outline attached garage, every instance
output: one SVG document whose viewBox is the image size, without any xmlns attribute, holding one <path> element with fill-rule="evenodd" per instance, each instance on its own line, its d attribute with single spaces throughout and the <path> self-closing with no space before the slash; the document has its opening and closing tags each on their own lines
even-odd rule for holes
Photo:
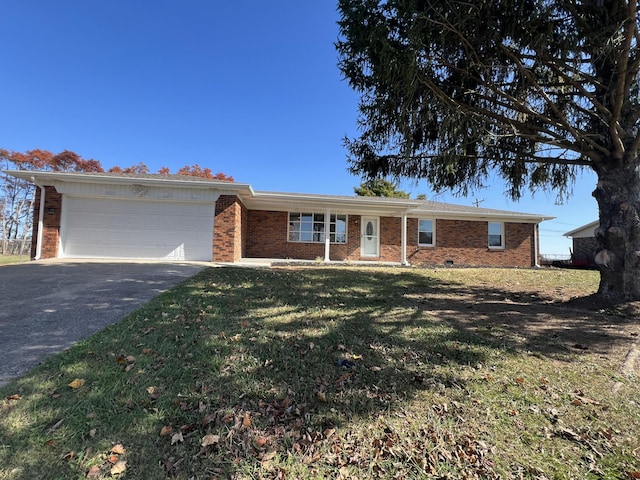
<svg viewBox="0 0 640 480">
<path fill-rule="evenodd" d="M 226 217 L 234 218 L 228 205 L 219 198 L 236 198 L 253 195 L 250 185 L 220 180 L 188 176 L 157 174 L 123 174 L 101 173 L 11 171 L 12 175 L 34 183 L 37 187 L 34 208 L 34 229 L 32 251 L 33 258 L 70 258 L 181 261 L 228 261 L 229 255 L 227 237 L 232 234 L 224 225 Z M 218 235 L 213 223 L 220 223 Z M 215 220 L 220 213 L 224 217 L 222 221 Z"/>
<path fill-rule="evenodd" d="M 133 199 L 113 199 L 65 196 L 62 203 L 62 219 L 60 233 L 60 257 L 85 258 L 110 258 L 211 261 L 212 255 L 215 204 L 211 202 L 205 203 L 195 203 Z"/>
</svg>

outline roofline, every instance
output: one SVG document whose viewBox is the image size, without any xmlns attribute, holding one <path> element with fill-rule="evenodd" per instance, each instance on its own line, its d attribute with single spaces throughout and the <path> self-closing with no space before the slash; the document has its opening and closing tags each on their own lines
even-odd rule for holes
<svg viewBox="0 0 640 480">
<path fill-rule="evenodd" d="M 95 174 L 91 172 L 63 172 L 20 170 L 3 170 L 3 173 L 35 183 L 46 183 L 47 180 L 53 180 L 80 183 L 87 183 L 87 180 L 92 179 L 99 183 L 120 184 L 128 185 L 133 184 L 149 186 L 191 186 L 201 188 L 214 188 L 226 190 L 243 191 L 248 192 L 253 195 L 253 190 L 250 184 L 241 183 L 210 179 L 199 179 L 199 177 L 193 177 L 187 176 L 183 179 L 177 179 L 169 177 L 163 179 L 161 174 L 157 174 L 157 177 L 149 178 L 142 176 L 127 176 L 116 174 L 111 175 L 107 172 L 103 173 Z"/>
<path fill-rule="evenodd" d="M 543 221 L 552 220 L 557 217 L 537 214 L 532 214 L 506 211 L 490 212 L 481 211 L 475 212 L 471 211 L 465 212 L 452 212 L 433 210 L 417 211 L 409 211 L 409 217 L 416 218 L 427 218 L 430 216 L 440 219 L 463 220 L 471 218 L 478 220 L 486 219 L 487 220 L 505 220 L 518 221 L 528 223 L 539 223 Z"/>
<path fill-rule="evenodd" d="M 166 179 L 159 173 L 149 177 L 133 175 L 129 176 L 119 174 L 83 172 L 65 172 L 18 170 L 4 170 L 3 173 L 41 185 L 63 182 L 86 183 L 91 182 L 126 185 L 165 186 L 188 187 L 221 191 L 225 194 L 232 193 L 238 195 L 247 208 L 252 209 L 283 211 L 324 208 L 340 210 L 353 214 L 391 216 L 405 216 L 413 218 L 431 217 L 441 219 L 464 220 L 468 219 L 514 221 L 530 223 L 538 223 L 556 218 L 552 216 L 480 208 L 465 210 L 447 210 L 446 206 L 451 204 L 443 203 L 442 211 L 433 207 L 434 202 L 393 197 L 342 196 L 334 195 L 260 191 L 254 191 L 250 184 L 191 177 L 174 178 L 168 175 Z"/>
<path fill-rule="evenodd" d="M 599 225 L 599 219 L 579 227 L 563 234 L 563 236 L 567 237 L 571 237 L 576 233 L 582 230 L 589 229 L 587 228 L 595 227 Z"/>
</svg>

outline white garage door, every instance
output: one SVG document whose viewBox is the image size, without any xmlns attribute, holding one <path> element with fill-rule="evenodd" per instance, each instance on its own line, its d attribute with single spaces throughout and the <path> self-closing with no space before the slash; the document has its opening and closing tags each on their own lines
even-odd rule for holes
<svg viewBox="0 0 640 480">
<path fill-rule="evenodd" d="M 61 234 L 62 257 L 83 258 L 114 258 L 212 261 L 214 203 L 188 203 L 156 202 L 139 200 L 101 199 L 64 196 L 63 203 Z"/>
</svg>

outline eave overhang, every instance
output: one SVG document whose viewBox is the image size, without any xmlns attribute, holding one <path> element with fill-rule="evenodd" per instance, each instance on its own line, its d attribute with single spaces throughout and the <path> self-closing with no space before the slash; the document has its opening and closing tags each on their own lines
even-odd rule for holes
<svg viewBox="0 0 640 480">
<path fill-rule="evenodd" d="M 249 184 L 215 180 L 203 179 L 199 177 L 181 176 L 155 174 L 156 175 L 131 175 L 81 172 L 83 173 L 69 172 L 33 171 L 22 170 L 6 170 L 2 172 L 40 185 L 51 186 L 62 183 L 89 183 L 115 185 L 140 185 L 150 187 L 175 187 L 214 190 L 222 194 L 236 194 L 242 197 L 253 195 L 253 190 Z"/>
<path fill-rule="evenodd" d="M 551 216 L 464 206 L 424 200 L 415 200 L 387 197 L 346 196 L 260 191 L 254 191 L 250 184 L 207 179 L 187 176 L 152 174 L 148 175 L 77 172 L 65 172 L 14 170 L 7 170 L 3 173 L 40 185 L 64 187 L 70 184 L 89 184 L 159 187 L 204 190 L 221 195 L 237 195 L 245 206 L 251 210 L 277 211 L 321 212 L 328 211 L 339 214 L 441 219 L 530 223 L 537 223 L 555 218 Z"/>
</svg>

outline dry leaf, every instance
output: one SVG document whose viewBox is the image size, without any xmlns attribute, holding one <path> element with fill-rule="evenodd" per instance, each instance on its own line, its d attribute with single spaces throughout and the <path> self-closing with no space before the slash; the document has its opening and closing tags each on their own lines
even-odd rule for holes
<svg viewBox="0 0 640 480">
<path fill-rule="evenodd" d="M 80 378 L 76 378 L 71 382 L 67 385 L 73 389 L 76 389 L 82 387 L 85 383 L 85 379 Z"/>
<path fill-rule="evenodd" d="M 259 436 L 255 441 L 255 443 L 258 448 L 262 448 L 266 444 L 268 440 L 266 437 L 262 436 Z"/>
<path fill-rule="evenodd" d="M 219 443 L 219 441 L 220 437 L 218 435 L 208 434 L 203 437 L 201 442 L 201 446 L 205 447 Z"/>
<path fill-rule="evenodd" d="M 126 462 L 124 461 L 118 461 L 111 469 L 110 471 L 111 475 L 116 475 L 124 473 L 126 470 Z"/>
<path fill-rule="evenodd" d="M 144 348 L 142 351 L 143 354 L 146 355 L 150 355 L 154 353 L 154 350 L 150 348 Z"/>
<path fill-rule="evenodd" d="M 264 454 L 260 457 L 260 460 L 263 462 L 267 462 L 271 460 L 276 456 L 277 452 L 276 453 L 275 449 Z"/>
<path fill-rule="evenodd" d="M 65 419 L 61 419 L 58 421 L 47 430 L 47 433 L 51 433 L 56 430 L 63 424 L 64 420 Z"/>
<path fill-rule="evenodd" d="M 111 453 L 118 454 L 118 455 L 123 454 L 125 453 L 125 449 L 122 444 L 117 444 L 111 449 Z"/>
<path fill-rule="evenodd" d="M 584 395 L 581 394 L 576 397 L 576 400 L 579 400 L 581 403 L 586 404 L 600 405 L 600 402 L 584 396 Z"/>
<path fill-rule="evenodd" d="M 351 375 L 351 373 L 349 372 L 347 372 L 343 374 L 335 381 L 335 384 L 338 386 L 346 381 Z"/>
<path fill-rule="evenodd" d="M 319 391 L 317 393 L 316 391 L 316 396 L 319 401 L 325 403 L 327 402 L 327 400 L 325 392 Z"/>
<path fill-rule="evenodd" d="M 19 394 L 16 394 L 12 395 L 9 396 L 5 399 L 11 401 L 12 400 L 16 401 L 21 399 L 20 395 Z"/>
<path fill-rule="evenodd" d="M 247 428 L 251 426 L 251 421 L 249 412 L 245 412 L 242 423 L 242 427 L 245 428 Z"/>
<path fill-rule="evenodd" d="M 517 377 L 515 380 L 516 383 L 520 385 L 523 385 L 524 383 L 524 378 L 520 377 Z"/>
<path fill-rule="evenodd" d="M 172 426 L 163 426 L 160 432 L 160 436 L 165 436 L 171 434 L 173 430 Z"/>
<path fill-rule="evenodd" d="M 98 431 L 94 428 L 90 430 L 89 433 L 90 438 L 94 438 L 97 432 Z"/>
<path fill-rule="evenodd" d="M 183 433 L 180 431 L 178 432 L 172 436 L 171 441 L 171 445 L 173 445 L 176 443 L 180 442 L 180 443 L 184 442 Z"/>
<path fill-rule="evenodd" d="M 100 467 L 96 465 L 95 465 L 90 468 L 88 473 L 87 474 L 87 478 L 97 478 L 100 474 Z"/>
</svg>

